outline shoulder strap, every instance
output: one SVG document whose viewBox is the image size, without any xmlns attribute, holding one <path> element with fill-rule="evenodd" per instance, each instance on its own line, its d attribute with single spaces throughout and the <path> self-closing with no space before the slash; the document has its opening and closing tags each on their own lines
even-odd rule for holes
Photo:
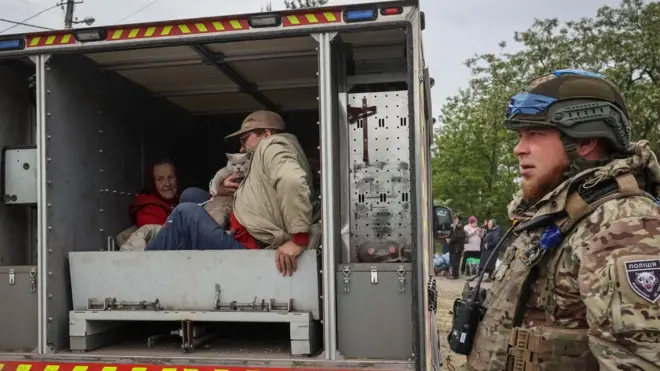
<svg viewBox="0 0 660 371">
<path fill-rule="evenodd" d="M 604 181 L 592 187 L 586 188 L 582 185 L 568 196 L 565 206 L 565 210 L 566 216 L 556 222 L 564 236 L 580 221 L 585 217 L 593 212 L 597 208 L 608 201 L 635 196 L 652 197 L 640 189 L 638 182 L 634 175 L 630 173 L 625 173 L 614 178 L 613 181 Z"/>
<path fill-rule="evenodd" d="M 627 173 L 620 175 L 609 181 L 603 181 L 592 187 L 586 188 L 582 186 L 568 196 L 565 206 L 564 213 L 558 215 L 557 225 L 565 237 L 576 224 L 603 204 L 611 200 L 635 196 L 652 197 L 640 189 L 638 182 L 634 175 Z M 513 327 L 520 326 L 531 295 L 531 287 L 537 279 L 538 273 L 538 264 L 532 267 L 521 288 L 513 320 Z M 546 304 L 546 317 L 554 313 L 556 306 L 556 301 L 554 297 L 554 277 L 560 252 L 556 252 L 549 266 L 546 285 L 542 290 L 541 295 Z"/>
</svg>

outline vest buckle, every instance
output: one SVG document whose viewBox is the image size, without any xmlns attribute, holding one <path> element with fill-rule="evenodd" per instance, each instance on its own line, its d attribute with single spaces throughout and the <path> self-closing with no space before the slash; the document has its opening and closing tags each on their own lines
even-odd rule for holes
<svg viewBox="0 0 660 371">
<path fill-rule="evenodd" d="M 536 346 L 538 336 L 526 329 L 517 327 L 512 329 L 509 339 L 509 346 L 507 358 L 507 371 L 532 371 L 537 370 L 537 360 L 535 356 Z"/>
<path fill-rule="evenodd" d="M 510 369 L 513 371 L 525 371 L 526 361 L 521 358 L 516 357 L 513 361 Z"/>
<path fill-rule="evenodd" d="M 516 329 L 517 335 L 514 346 L 519 349 L 523 349 L 526 350 L 528 349 L 529 339 L 529 332 L 524 330 Z"/>
</svg>

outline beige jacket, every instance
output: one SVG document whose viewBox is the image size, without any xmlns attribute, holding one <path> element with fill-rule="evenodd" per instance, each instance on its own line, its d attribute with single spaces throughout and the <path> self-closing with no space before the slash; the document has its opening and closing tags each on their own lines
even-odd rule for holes
<svg viewBox="0 0 660 371">
<path fill-rule="evenodd" d="M 293 134 L 283 133 L 274 135 L 260 142 L 254 151 L 248 173 L 235 194 L 233 209 L 237 219 L 254 238 L 268 244 L 268 248 L 274 249 L 291 240 L 291 235 L 297 233 L 310 233 L 311 226 L 318 220 L 318 205 L 317 198 L 313 193 L 311 168 L 297 139 Z"/>
</svg>

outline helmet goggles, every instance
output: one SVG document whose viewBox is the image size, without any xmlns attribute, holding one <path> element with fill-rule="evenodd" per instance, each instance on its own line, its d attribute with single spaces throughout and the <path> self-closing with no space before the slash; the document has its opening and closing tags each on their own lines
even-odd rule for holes
<svg viewBox="0 0 660 371">
<path fill-rule="evenodd" d="M 506 120 L 509 120 L 518 115 L 536 115 L 545 112 L 551 104 L 558 100 L 552 97 L 524 92 L 522 92 L 515 95 L 510 99 L 509 104 L 506 110 Z M 575 75 L 602 78 L 606 78 L 602 74 L 576 69 L 564 69 L 557 70 L 547 75 L 542 76 L 535 79 L 531 82 L 528 88 L 530 90 L 543 83 L 564 75 Z"/>
<path fill-rule="evenodd" d="M 606 100 L 587 97 L 580 97 L 561 99 L 545 95 L 526 92 L 522 92 L 511 97 L 505 115 L 504 126 L 510 130 L 514 130 L 526 127 L 552 127 L 558 129 L 568 136 L 574 138 L 591 138 L 598 137 L 608 139 L 617 149 L 624 149 L 630 139 L 630 126 L 626 116 L 622 110 L 614 104 Z M 604 75 L 586 71 L 571 69 L 564 69 L 538 78 L 530 83 L 529 91 L 543 83 L 564 75 L 574 75 L 592 77 L 604 79 Z"/>
</svg>

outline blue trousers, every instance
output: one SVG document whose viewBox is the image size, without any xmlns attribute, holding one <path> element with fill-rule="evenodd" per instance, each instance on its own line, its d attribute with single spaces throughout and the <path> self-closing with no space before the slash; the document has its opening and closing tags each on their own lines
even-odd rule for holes
<svg viewBox="0 0 660 371">
<path fill-rule="evenodd" d="M 245 249 L 245 247 L 238 242 L 216 223 L 204 208 L 198 204 L 208 201 L 208 193 L 198 188 L 189 188 L 184 191 L 180 198 L 180 203 L 169 216 L 160 232 L 150 241 L 144 250 L 222 250 Z"/>
<path fill-rule="evenodd" d="M 189 187 L 184 190 L 180 196 L 179 203 L 185 203 L 189 202 L 192 203 L 201 204 L 209 200 L 209 193 L 201 188 L 193 187 Z"/>
</svg>

